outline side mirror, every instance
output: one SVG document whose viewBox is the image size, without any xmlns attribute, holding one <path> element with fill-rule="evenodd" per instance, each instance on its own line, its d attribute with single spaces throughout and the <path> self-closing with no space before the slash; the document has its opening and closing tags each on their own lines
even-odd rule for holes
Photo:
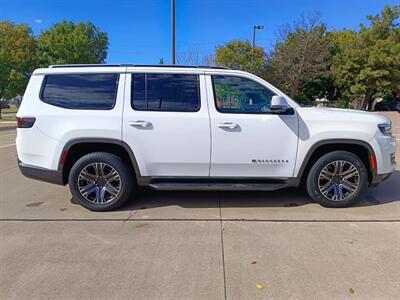
<svg viewBox="0 0 400 300">
<path fill-rule="evenodd" d="M 281 96 L 276 96 L 276 95 L 272 97 L 270 109 L 272 113 L 278 114 L 282 114 L 288 112 L 288 111 L 291 107 L 289 105 L 285 97 Z"/>
</svg>

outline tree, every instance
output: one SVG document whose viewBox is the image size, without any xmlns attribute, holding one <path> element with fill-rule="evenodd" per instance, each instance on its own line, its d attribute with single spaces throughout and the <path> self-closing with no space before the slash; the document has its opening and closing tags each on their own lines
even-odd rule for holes
<svg viewBox="0 0 400 300">
<path fill-rule="evenodd" d="M 280 37 L 276 43 L 273 51 L 268 56 L 268 65 L 265 73 L 263 77 L 280 88 L 294 98 L 301 101 L 306 100 L 310 101 L 317 97 L 325 97 L 329 94 L 323 91 L 324 87 L 329 86 L 331 81 L 329 69 L 331 58 L 331 40 L 327 32 L 325 24 L 321 23 L 319 15 L 315 13 L 306 18 L 302 17 L 295 25 L 293 30 L 289 24 L 281 28 L 280 32 Z"/>
<path fill-rule="evenodd" d="M 347 97 L 355 99 L 361 98 L 360 108 L 365 109 L 370 109 L 375 97 L 392 92 L 400 87 L 400 29 L 399 24 L 395 22 L 398 18 L 400 13 L 400 5 L 391 7 L 386 5 L 384 9 L 380 14 L 367 17 L 370 22 L 370 26 L 368 27 L 361 25 L 358 32 L 351 30 L 346 30 L 333 33 L 336 47 L 333 61 L 332 70 L 335 80 L 340 87 L 346 91 Z"/>
<path fill-rule="evenodd" d="M 248 40 L 243 41 L 239 40 L 230 41 L 224 45 L 218 46 L 215 53 L 215 61 L 217 65 L 221 65 L 232 68 L 239 69 L 257 74 L 259 75 L 263 73 L 266 63 L 266 59 L 264 48 L 256 46 L 253 53 L 253 48 Z"/>
<path fill-rule="evenodd" d="M 80 22 L 76 24 L 70 21 L 64 21 L 55 24 L 49 29 L 42 32 L 38 39 L 38 59 L 40 66 L 45 67 L 52 64 L 104 63 L 107 55 L 108 45 L 108 38 L 107 33 L 103 32 L 97 27 L 91 23 Z"/>
<path fill-rule="evenodd" d="M 1 21 L 0 24 L 0 100 L 4 101 L 13 97 L 23 94 L 30 75 L 34 68 L 36 59 L 35 54 L 35 39 L 30 28 L 25 24 L 16 24 L 10 21 Z"/>
<path fill-rule="evenodd" d="M 177 56 L 177 64 L 186 65 L 200 65 L 211 66 L 215 66 L 215 58 L 213 54 L 208 54 L 202 55 L 199 46 L 192 46 L 186 50 L 178 53 Z"/>
<path fill-rule="evenodd" d="M 213 53 L 209 53 L 209 54 L 204 55 L 202 62 L 203 65 L 208 66 L 214 66 L 216 65 L 215 56 Z"/>
<path fill-rule="evenodd" d="M 200 49 L 198 46 L 194 46 L 184 51 L 178 53 L 176 58 L 177 64 L 186 65 L 199 65 L 200 59 Z"/>
<path fill-rule="evenodd" d="M 160 58 L 159 63 L 161 65 L 165 64 L 164 63 L 164 59 L 162 58 Z"/>
</svg>

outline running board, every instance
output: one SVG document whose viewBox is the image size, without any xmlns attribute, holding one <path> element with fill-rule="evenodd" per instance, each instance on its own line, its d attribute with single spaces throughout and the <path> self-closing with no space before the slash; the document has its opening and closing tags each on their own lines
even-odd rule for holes
<svg viewBox="0 0 400 300">
<path fill-rule="evenodd" d="M 272 191 L 287 188 L 289 185 L 285 183 L 206 183 L 202 182 L 200 183 L 178 182 L 160 182 L 156 183 L 150 183 L 149 187 L 156 190 L 214 190 L 229 191 L 233 190 L 248 191 Z"/>
</svg>

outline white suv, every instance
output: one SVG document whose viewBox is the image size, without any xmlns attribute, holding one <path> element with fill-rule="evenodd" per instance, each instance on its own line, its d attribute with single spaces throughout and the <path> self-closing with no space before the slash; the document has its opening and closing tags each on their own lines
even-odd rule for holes
<svg viewBox="0 0 400 300">
<path fill-rule="evenodd" d="M 161 190 L 274 190 L 287 187 L 296 187 L 304 183 L 311 198 L 327 207 L 341 207 L 353 204 L 367 186 L 374 186 L 390 175 L 395 169 L 395 139 L 391 134 L 391 123 L 386 117 L 361 111 L 326 108 L 303 108 L 279 90 L 262 79 L 246 72 L 215 67 L 130 65 L 60 65 L 36 70 L 32 75 L 18 113 L 17 147 L 20 170 L 28 177 L 63 185 L 68 184 L 75 199 L 86 208 L 97 211 L 111 210 L 123 204 L 140 186 Z"/>
</svg>

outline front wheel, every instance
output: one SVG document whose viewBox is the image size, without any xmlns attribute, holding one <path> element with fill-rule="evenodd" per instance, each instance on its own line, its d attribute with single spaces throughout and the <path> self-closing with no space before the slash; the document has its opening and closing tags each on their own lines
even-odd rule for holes
<svg viewBox="0 0 400 300">
<path fill-rule="evenodd" d="M 116 209 L 128 200 L 133 191 L 135 184 L 132 172 L 123 162 L 119 157 L 109 153 L 97 152 L 88 154 L 79 159 L 73 166 L 69 175 L 69 186 L 72 194 L 79 204 L 93 211 L 106 211 Z"/>
<path fill-rule="evenodd" d="M 325 207 L 345 207 L 350 206 L 356 202 L 367 187 L 368 181 L 368 176 L 366 167 L 360 158 L 352 153 L 345 151 L 335 151 L 326 154 L 316 161 L 309 172 L 307 180 L 307 191 L 311 198 Z"/>
</svg>

